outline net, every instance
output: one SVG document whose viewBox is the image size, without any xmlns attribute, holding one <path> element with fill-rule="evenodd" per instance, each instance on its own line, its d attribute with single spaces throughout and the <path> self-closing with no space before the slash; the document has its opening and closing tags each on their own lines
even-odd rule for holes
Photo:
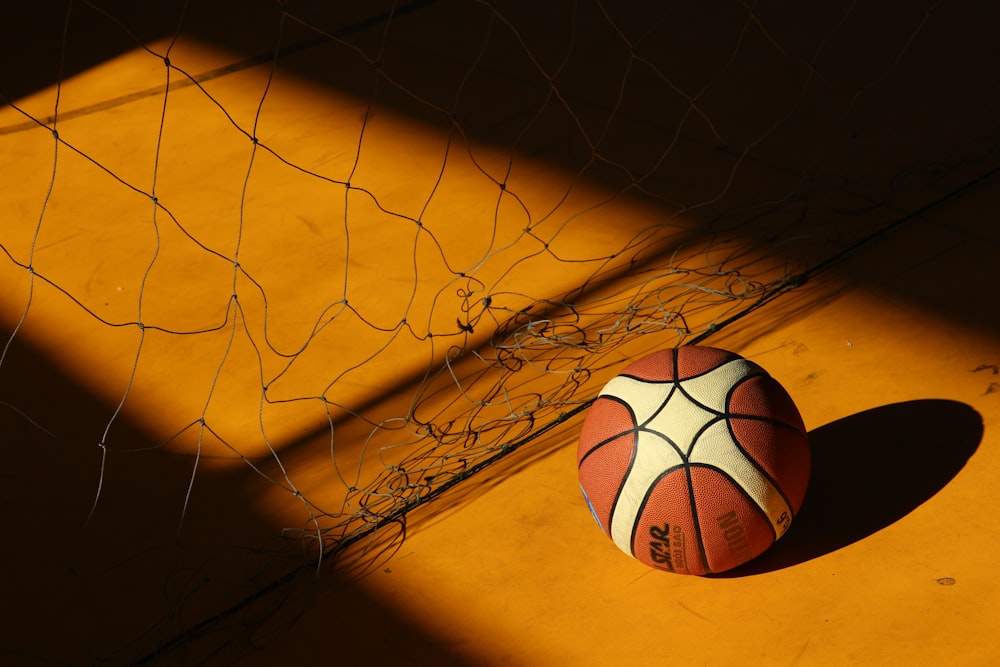
<svg viewBox="0 0 1000 667">
<path fill-rule="evenodd" d="M 370 570 L 398 549 L 409 512 L 514 451 L 557 447 L 571 441 L 573 419 L 624 361 L 652 349 L 703 341 L 751 314 L 767 325 L 761 306 L 802 286 L 851 251 L 989 178 L 997 162 L 997 44 L 968 3 L 821 3 L 806 10 L 766 2 L 432 1 L 383 3 L 114 1 L 35 2 L 5 24 L 0 93 L 0 172 L 4 177 L 0 234 L 0 415 L 9 467 L 4 491 L 13 533 L 33 537 L 5 548 L 4 558 L 36 571 L 11 594 L 30 610 L 42 605 L 34 587 L 42 580 L 65 605 L 69 640 L 41 649 L 31 632 L 6 639 L 4 651 L 38 658 L 116 662 L 158 659 L 208 631 L 233 644 L 231 627 L 256 627 L 247 610 L 267 592 L 286 607 L 300 573 L 321 573 L 325 561 Z M 958 33 L 964 48 L 942 52 L 936 46 Z M 141 600 L 128 615 L 107 600 Z"/>
</svg>

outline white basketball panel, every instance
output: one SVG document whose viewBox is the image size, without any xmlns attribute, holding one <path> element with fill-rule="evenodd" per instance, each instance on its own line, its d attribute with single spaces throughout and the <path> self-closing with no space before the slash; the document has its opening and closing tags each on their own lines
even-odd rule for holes
<svg viewBox="0 0 1000 667">
<path fill-rule="evenodd" d="M 731 388 L 749 376 L 765 373 L 759 366 L 745 359 L 739 358 L 725 363 L 718 367 L 696 377 L 679 381 L 679 384 L 692 399 L 700 403 L 710 410 L 720 413 L 726 412 L 726 402 Z"/>
<path fill-rule="evenodd" d="M 629 405 L 634 413 L 637 423 L 641 425 L 648 421 L 661 407 L 674 386 L 672 382 L 649 382 L 623 376 L 617 376 L 606 384 L 599 395 L 616 397 Z"/>
<path fill-rule="evenodd" d="M 631 469 L 626 477 L 611 516 L 611 536 L 618 547 L 627 553 L 632 554 L 631 541 L 633 529 L 642 503 L 650 487 L 667 470 L 682 464 L 683 460 L 676 450 L 652 433 L 640 431 L 637 438 L 635 456 Z"/>
<path fill-rule="evenodd" d="M 743 489 L 765 514 L 775 530 L 775 535 L 780 536 L 787 527 L 787 521 L 781 522 L 782 517 L 791 517 L 791 509 L 780 492 L 743 452 L 737 445 L 730 432 L 727 421 L 723 420 L 714 424 L 703 433 L 696 443 L 689 457 L 689 462 L 712 466 L 730 477 L 739 487 Z"/>
</svg>

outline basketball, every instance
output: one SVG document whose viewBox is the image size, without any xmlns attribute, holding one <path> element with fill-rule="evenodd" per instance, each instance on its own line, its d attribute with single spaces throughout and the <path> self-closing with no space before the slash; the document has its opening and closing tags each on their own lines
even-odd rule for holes
<svg viewBox="0 0 1000 667">
<path fill-rule="evenodd" d="M 579 482 L 595 521 L 623 552 L 654 568 L 682 574 L 701 575 L 729 570 L 759 556 L 787 531 L 804 498 L 809 480 L 810 454 L 805 427 L 795 404 L 783 387 L 758 365 L 732 352 L 704 346 L 690 346 L 656 352 L 637 360 L 608 382 L 590 407 L 581 430 L 578 451 Z"/>
</svg>

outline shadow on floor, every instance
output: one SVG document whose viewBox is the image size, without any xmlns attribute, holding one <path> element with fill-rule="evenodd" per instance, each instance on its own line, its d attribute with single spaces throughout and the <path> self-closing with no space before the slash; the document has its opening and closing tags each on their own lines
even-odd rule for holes
<svg viewBox="0 0 1000 667">
<path fill-rule="evenodd" d="M 977 411 L 962 402 L 939 399 L 927 399 L 887 405 L 843 418 L 814 430 L 810 435 L 813 458 L 811 480 L 804 504 L 789 531 L 765 553 L 740 568 L 713 576 L 736 577 L 774 571 L 813 559 L 861 540 L 901 519 L 943 489 L 961 470 L 980 444 L 984 431 L 982 419 Z"/>
<path fill-rule="evenodd" d="M 16 336 L 0 366 L 0 449 L 4 461 L 0 487 L 5 537 L 0 543 L 3 598 L 10 612 L 0 626 L 0 663 L 23 665 L 134 664 L 146 656 L 146 664 L 226 664 L 252 655 L 270 637 L 315 607 L 322 622 L 310 654 L 327 656 L 332 664 L 361 664 L 402 643 L 425 664 L 464 664 L 461 658 L 384 600 L 369 594 L 350 568 L 325 568 L 319 578 L 300 539 L 282 536 L 281 512 L 262 512 L 259 500 L 269 483 L 244 464 L 231 466 L 202 461 L 191 486 L 194 458 L 168 453 L 156 437 L 120 413 L 109 430 L 103 457 L 98 443 L 114 411 Z M 371 569 L 391 555 L 395 534 L 389 529 L 357 559 Z M 6 344 L 11 332 L 0 329 L 0 343 Z"/>
</svg>

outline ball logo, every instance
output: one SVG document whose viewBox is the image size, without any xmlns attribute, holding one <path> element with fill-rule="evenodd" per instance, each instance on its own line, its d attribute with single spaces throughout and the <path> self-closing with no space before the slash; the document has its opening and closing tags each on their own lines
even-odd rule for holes
<svg viewBox="0 0 1000 667">
<path fill-rule="evenodd" d="M 736 563 L 744 563 L 753 557 L 748 536 L 735 511 L 731 511 L 717 518 L 717 523 L 722 532 L 730 553 Z"/>
<path fill-rule="evenodd" d="M 684 554 L 684 536 L 681 527 L 677 525 L 671 526 L 668 522 L 660 526 L 652 526 L 649 532 L 651 539 L 649 543 L 650 558 L 654 563 L 662 568 L 675 573 L 677 568 L 686 569 Z"/>
</svg>

